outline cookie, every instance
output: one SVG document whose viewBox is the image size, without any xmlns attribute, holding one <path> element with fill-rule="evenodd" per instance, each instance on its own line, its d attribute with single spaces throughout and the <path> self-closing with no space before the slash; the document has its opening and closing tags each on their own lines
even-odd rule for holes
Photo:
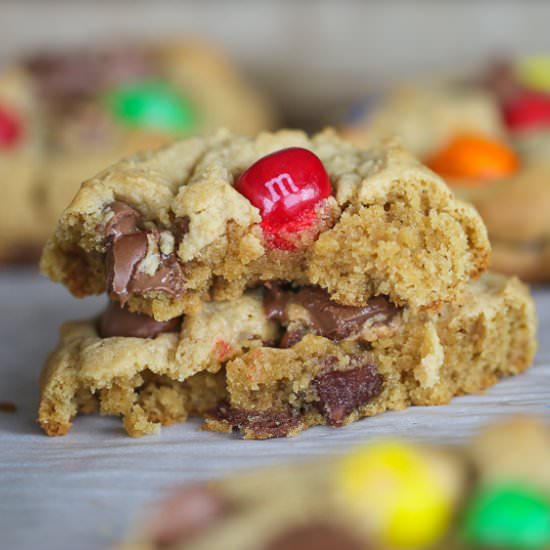
<svg viewBox="0 0 550 550">
<path fill-rule="evenodd" d="M 166 321 L 156 321 L 147 315 L 132 313 L 113 302 L 99 320 L 69 323 L 62 328 L 60 344 L 43 369 L 39 422 L 48 435 L 67 434 L 76 413 L 98 411 L 102 414 L 121 415 L 127 432 L 134 436 L 157 432 L 161 425 L 185 420 L 190 414 L 204 417 L 206 429 L 229 432 L 237 429 L 245 438 L 256 439 L 294 435 L 313 425 L 343 426 L 363 417 L 415 405 L 446 404 L 453 396 L 483 390 L 502 377 L 522 373 L 531 363 L 535 349 L 536 324 L 534 306 L 527 289 L 517 280 L 489 274 L 467 285 L 463 302 L 433 310 L 393 305 L 387 297 L 372 297 L 365 306 L 344 306 L 331 300 L 327 292 L 318 287 L 299 287 L 270 282 L 233 300 L 207 302 L 195 313 Z"/>
<path fill-rule="evenodd" d="M 16 259 L 25 250 L 41 247 L 55 226 L 58 216 L 74 195 L 82 181 L 126 155 L 161 145 L 177 137 L 207 133 L 220 126 L 251 134 L 272 126 L 274 119 L 273 110 L 267 101 L 249 86 L 220 53 L 204 43 L 175 41 L 162 44 L 135 44 L 36 54 L 13 61 L 0 75 L 0 179 L 9 199 L 0 210 L 0 260 Z"/>
<path fill-rule="evenodd" d="M 208 138 L 193 138 L 119 162 L 83 184 L 75 198 L 61 216 L 55 233 L 45 248 L 41 264 L 43 272 L 78 296 L 105 292 L 129 308 L 165 320 L 185 313 L 192 314 L 203 300 L 233 300 L 258 282 L 285 281 L 297 285 L 316 285 L 328 291 L 337 303 L 358 307 L 367 304 L 370 298 L 384 294 L 397 306 L 436 308 L 442 303 L 462 300 L 466 283 L 486 269 L 490 250 L 485 227 L 473 208 L 454 198 L 444 182 L 401 148 L 391 143 L 370 149 L 357 148 L 328 130 L 310 138 L 300 131 L 284 130 L 249 138 L 222 131 Z"/>
<path fill-rule="evenodd" d="M 348 126 L 344 131 L 358 141 L 370 143 L 398 134 L 407 146 L 434 170 L 444 177 L 460 197 L 474 203 L 487 225 L 493 250 L 491 268 L 505 273 L 516 274 L 529 281 L 545 281 L 550 279 L 550 163 L 547 158 L 550 151 L 550 90 L 537 87 L 549 66 L 538 64 L 535 73 L 531 72 L 532 59 L 528 58 L 514 63 L 506 63 L 493 66 L 480 78 L 459 78 L 419 83 L 402 87 L 387 95 L 363 117 Z"/>
<path fill-rule="evenodd" d="M 354 448 L 335 458 L 283 465 L 230 475 L 220 480 L 191 484 L 173 490 L 149 508 L 120 550 L 143 550 L 168 547 L 173 549 L 206 550 L 221 548 L 245 550 L 276 550 L 343 549 L 348 550 L 416 548 L 421 549 L 488 548 L 545 550 L 550 544 L 550 489 L 546 465 L 550 460 L 550 434 L 548 426 L 535 418 L 517 416 L 487 427 L 471 441 L 459 447 L 423 445 L 402 440 L 376 441 Z M 533 468 L 525 468 L 526 457 Z"/>
</svg>

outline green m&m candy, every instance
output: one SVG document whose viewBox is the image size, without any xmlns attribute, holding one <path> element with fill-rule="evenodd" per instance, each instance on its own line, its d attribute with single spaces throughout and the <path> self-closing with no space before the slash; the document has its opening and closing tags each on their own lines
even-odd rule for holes
<svg viewBox="0 0 550 550">
<path fill-rule="evenodd" d="M 127 125 L 142 129 L 168 133 L 175 135 L 181 135 L 192 131 L 196 124 L 196 112 L 190 103 L 176 90 L 166 83 L 155 81 L 146 81 L 126 85 L 115 90 L 108 97 L 108 104 L 113 114 L 118 120 Z"/>
<path fill-rule="evenodd" d="M 525 486 L 510 484 L 501 484 L 482 488 L 474 496 L 466 512 L 462 534 L 467 544 L 477 548 L 493 548 L 501 550 L 541 550 L 550 548 L 550 498 L 536 489 Z"/>
</svg>

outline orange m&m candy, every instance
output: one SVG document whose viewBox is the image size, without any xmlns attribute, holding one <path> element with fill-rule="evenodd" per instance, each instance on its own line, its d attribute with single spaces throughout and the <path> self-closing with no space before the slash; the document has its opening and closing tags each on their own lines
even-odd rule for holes
<svg viewBox="0 0 550 550">
<path fill-rule="evenodd" d="M 441 176 L 453 180 L 463 180 L 464 184 L 474 185 L 513 175 L 519 169 L 519 159 L 516 153 L 504 143 L 484 136 L 473 134 L 461 134 L 453 138 L 447 145 L 428 160 L 427 165 Z"/>
</svg>

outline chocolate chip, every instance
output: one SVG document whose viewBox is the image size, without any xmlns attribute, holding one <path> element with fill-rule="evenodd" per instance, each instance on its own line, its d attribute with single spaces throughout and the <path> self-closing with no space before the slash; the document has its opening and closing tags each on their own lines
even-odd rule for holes
<svg viewBox="0 0 550 550">
<path fill-rule="evenodd" d="M 133 313 L 129 311 L 116 302 L 109 302 L 108 306 L 99 319 L 99 333 L 102 338 L 119 336 L 126 337 L 152 338 L 162 333 L 177 332 L 181 325 L 181 317 L 177 317 L 168 321 L 160 322 L 147 315 L 139 313 Z"/>
<path fill-rule="evenodd" d="M 118 201 L 114 201 L 107 206 L 113 215 L 105 225 L 101 229 L 106 238 L 115 239 L 123 235 L 131 234 L 138 231 L 138 224 L 140 217 L 139 213 L 134 209 L 122 202 Z"/>
<path fill-rule="evenodd" d="M 153 276 L 142 272 L 135 272 L 128 284 L 127 289 L 130 294 L 136 294 L 140 295 L 150 291 L 161 291 L 169 294 L 173 296 L 178 296 L 183 291 L 184 275 L 182 268 L 174 253 L 162 258 L 161 256 L 160 264 Z"/>
<path fill-rule="evenodd" d="M 294 294 L 289 290 L 285 290 L 279 283 L 267 282 L 264 287 L 263 303 L 264 312 L 268 320 L 274 320 L 284 324 L 288 322 L 286 314 L 286 309 Z"/>
<path fill-rule="evenodd" d="M 158 267 L 153 275 L 137 270 L 138 264 L 145 258 L 148 248 L 148 237 L 151 236 L 159 243 L 159 234 L 157 230 L 144 231 L 139 228 L 140 217 L 137 211 L 124 203 L 119 201 L 114 201 L 108 207 L 114 214 L 103 227 L 97 227 L 105 236 L 107 249 L 105 263 L 110 291 L 118 296 L 123 305 L 131 295 L 141 295 L 149 291 L 162 291 L 174 296 L 180 295 L 183 290 L 185 278 L 182 268 L 175 254 L 160 255 Z"/>
<path fill-rule="evenodd" d="M 225 421 L 241 431 L 247 430 L 253 432 L 255 436 L 260 439 L 280 437 L 284 437 L 300 425 L 300 417 L 288 410 L 247 411 L 248 410 L 232 407 L 227 404 L 220 404 L 212 414 L 217 419 Z"/>
<path fill-rule="evenodd" d="M 314 328 L 317 333 L 332 340 L 342 340 L 361 330 L 366 321 L 380 315 L 380 322 L 389 322 L 398 311 L 387 298 L 381 296 L 372 298 L 368 302 L 366 306 L 362 307 L 347 306 L 338 304 L 332 300 L 326 291 L 317 287 L 303 287 L 295 295 L 294 302 L 307 310 Z"/>
<path fill-rule="evenodd" d="M 291 330 L 287 330 L 283 335 L 279 343 L 279 347 L 284 349 L 289 348 L 293 346 L 303 339 L 306 333 L 305 327 L 304 329 Z"/>
<path fill-rule="evenodd" d="M 290 528 L 280 534 L 270 542 L 264 546 L 264 550 L 366 550 L 367 547 L 364 541 L 360 540 L 357 536 L 342 526 L 326 523 L 319 520 L 305 525 Z"/>
<path fill-rule="evenodd" d="M 305 286 L 296 291 L 288 290 L 275 283 L 267 284 L 264 293 L 264 310 L 268 319 L 276 320 L 285 325 L 288 321 L 287 308 L 293 304 L 299 305 L 307 311 L 308 317 L 303 321 L 310 325 L 311 331 L 315 334 L 337 341 L 345 339 L 360 331 L 366 322 L 372 319 L 378 324 L 389 323 L 399 310 L 384 296 L 372 297 L 365 306 L 348 306 L 339 304 L 332 300 L 327 291 L 321 288 L 312 286 Z"/>
<path fill-rule="evenodd" d="M 109 285 L 112 292 L 120 296 L 122 304 L 126 301 L 128 293 L 128 286 L 133 277 L 138 263 L 142 261 L 146 256 L 148 243 L 146 233 L 141 232 L 127 235 L 123 235 L 113 241 L 108 250 L 106 261 L 107 269 L 109 276 Z"/>
<path fill-rule="evenodd" d="M 223 518 L 228 512 L 230 507 L 227 501 L 217 488 L 205 483 L 200 483 L 181 489 L 162 502 L 146 529 L 149 536 L 157 546 L 162 547 L 178 544 L 185 544 Z"/>
<path fill-rule="evenodd" d="M 321 409 L 329 423 L 334 426 L 338 426 L 342 424 L 346 416 L 378 395 L 382 391 L 383 379 L 374 365 L 367 364 L 362 366 L 345 371 L 332 371 L 321 375 L 314 379 L 313 384 L 317 391 Z"/>
</svg>

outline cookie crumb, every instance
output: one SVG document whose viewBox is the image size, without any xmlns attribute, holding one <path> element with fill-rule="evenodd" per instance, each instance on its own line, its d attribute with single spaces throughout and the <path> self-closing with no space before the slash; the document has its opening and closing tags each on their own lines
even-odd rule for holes
<svg viewBox="0 0 550 550">
<path fill-rule="evenodd" d="M 17 412 L 17 407 L 15 403 L 6 401 L 4 402 L 0 402 L 0 412 L 9 413 L 13 413 Z"/>
</svg>

